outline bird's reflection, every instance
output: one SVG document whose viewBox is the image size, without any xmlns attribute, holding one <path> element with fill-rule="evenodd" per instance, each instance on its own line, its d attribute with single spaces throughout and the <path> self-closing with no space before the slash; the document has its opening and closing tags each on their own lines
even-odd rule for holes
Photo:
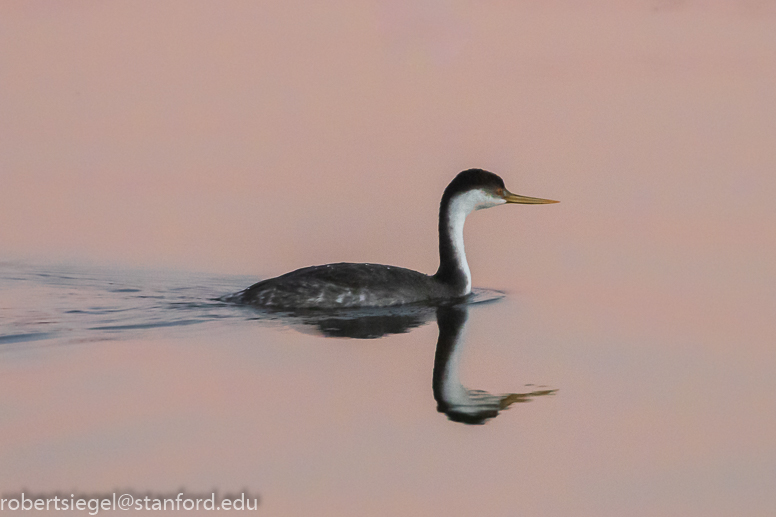
<svg viewBox="0 0 776 517">
<path fill-rule="evenodd" d="M 434 316 L 434 307 L 419 305 L 394 308 L 355 310 L 330 313 L 311 312 L 296 315 L 296 328 L 304 332 L 310 330 L 325 337 L 332 337 L 362 339 L 374 339 L 393 334 L 406 333 L 431 321 Z"/>
<path fill-rule="evenodd" d="M 470 424 L 483 424 L 489 419 L 496 417 L 501 411 L 518 402 L 527 402 L 533 397 L 552 394 L 557 390 L 544 390 L 525 393 L 512 393 L 500 395 L 494 395 L 484 391 L 465 388 L 459 377 L 459 366 L 464 344 L 464 332 L 468 314 L 468 307 L 464 305 L 438 307 L 436 312 L 439 334 L 435 356 L 432 382 L 434 397 L 437 402 L 438 411 L 446 414 L 450 420 Z"/>
<path fill-rule="evenodd" d="M 557 390 L 549 389 L 520 393 L 494 395 L 484 391 L 466 388 L 460 381 L 459 366 L 465 343 L 464 333 L 470 304 L 463 303 L 455 305 L 427 306 L 407 306 L 398 308 L 351 311 L 335 313 L 316 311 L 289 313 L 273 313 L 271 318 L 280 320 L 304 332 L 311 332 L 328 337 L 372 339 L 392 334 L 405 333 L 436 318 L 439 330 L 432 377 L 433 394 L 436 401 L 438 411 L 447 415 L 450 420 L 468 424 L 482 424 L 495 417 L 503 410 L 518 402 L 528 402 L 534 397 L 553 394 Z"/>
</svg>

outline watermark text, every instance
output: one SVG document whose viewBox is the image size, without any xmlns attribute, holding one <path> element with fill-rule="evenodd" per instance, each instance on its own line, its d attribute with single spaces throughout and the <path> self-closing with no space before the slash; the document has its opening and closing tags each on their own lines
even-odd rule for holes
<svg viewBox="0 0 776 517">
<path fill-rule="evenodd" d="M 23 492 L 0 495 L 0 511 L 76 511 L 85 512 L 93 516 L 101 512 L 137 510 L 144 511 L 216 510 L 239 511 L 253 511 L 258 509 L 260 499 L 258 495 L 245 492 L 221 497 L 215 492 L 207 494 L 188 494 L 183 491 L 167 495 L 147 493 L 140 494 L 128 491 L 88 495 L 87 494 L 65 493 L 37 494 Z"/>
</svg>

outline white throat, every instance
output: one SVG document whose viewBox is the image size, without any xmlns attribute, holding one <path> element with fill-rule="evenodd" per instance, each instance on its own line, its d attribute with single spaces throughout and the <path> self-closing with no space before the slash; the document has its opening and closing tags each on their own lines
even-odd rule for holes
<svg viewBox="0 0 776 517">
<path fill-rule="evenodd" d="M 458 194 L 451 199 L 448 210 L 449 210 L 448 228 L 458 269 L 464 273 L 466 280 L 466 285 L 464 295 L 468 295 L 471 291 L 471 275 L 465 253 L 463 232 L 466 216 L 473 211 L 503 204 L 504 200 L 482 190 L 477 189 Z"/>
</svg>

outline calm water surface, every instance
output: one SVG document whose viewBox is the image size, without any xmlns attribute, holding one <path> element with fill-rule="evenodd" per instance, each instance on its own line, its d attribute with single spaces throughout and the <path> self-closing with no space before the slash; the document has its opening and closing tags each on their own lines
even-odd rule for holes
<svg viewBox="0 0 776 517">
<path fill-rule="evenodd" d="M 218 491 L 247 489 L 262 496 L 260 510 L 268 515 L 680 515 L 684 513 L 768 515 L 776 504 L 773 353 L 727 349 L 686 332 L 653 331 L 608 313 L 609 325 L 595 326 L 601 310 L 547 297 L 479 292 L 480 303 L 456 307 L 353 316 L 286 318 L 221 303 L 213 299 L 248 285 L 255 278 L 65 266 L 33 266 L 6 262 L 1 269 L 0 329 L 0 432 L 2 436 L 0 484 L 6 489 L 109 491 L 116 489 Z"/>
</svg>

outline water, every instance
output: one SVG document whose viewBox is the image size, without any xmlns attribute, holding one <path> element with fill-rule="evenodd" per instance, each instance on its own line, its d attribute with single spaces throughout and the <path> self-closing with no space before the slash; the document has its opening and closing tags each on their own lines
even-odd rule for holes
<svg viewBox="0 0 776 517">
<path fill-rule="evenodd" d="M 224 318 L 235 318 L 236 311 L 225 310 L 224 305 L 211 300 L 241 280 L 236 278 L 209 278 L 204 282 L 196 276 L 170 272 L 162 273 L 118 271 L 100 267 L 83 268 L 62 266 L 56 267 L 37 267 L 11 263 L 0 264 L 0 288 L 2 300 L 0 311 L 0 346 L 11 348 L 24 344 L 64 344 L 132 338 L 148 330 L 193 325 L 205 325 Z"/>
<path fill-rule="evenodd" d="M 70 266 L 36 266 L 4 262 L 0 275 L 2 286 L 0 349 L 0 416 L 2 485 L 14 491 L 33 486 L 39 492 L 69 490 L 97 493 L 122 488 L 137 491 L 233 491 L 246 488 L 262 497 L 261 510 L 274 515 L 396 514 L 401 512 L 464 515 L 479 511 L 490 515 L 655 514 L 686 507 L 719 516 L 742 507 L 747 515 L 766 515 L 774 500 L 773 398 L 770 354 L 730 353 L 675 332 L 673 342 L 657 342 L 656 334 L 610 320 L 610 327 L 593 330 L 568 325 L 574 310 L 547 298 L 479 290 L 477 303 L 457 307 L 316 317 L 267 314 L 217 301 L 218 296 L 241 289 L 256 279 L 250 277 Z"/>
<path fill-rule="evenodd" d="M 223 302 L 222 295 L 238 290 L 249 281 L 244 277 L 207 277 L 202 275 L 136 271 L 131 272 L 93 268 L 89 270 L 72 267 L 45 268 L 6 264 L 0 274 L 0 288 L 9 297 L 2 309 L 0 344 L 9 349 L 32 345 L 60 345 L 141 338 L 156 339 L 181 327 L 197 325 L 197 332 L 210 334 L 232 329 L 244 322 L 291 328 L 319 336 L 360 339 L 374 339 L 407 332 L 435 320 L 439 330 L 433 373 L 433 391 L 439 410 L 455 421 L 472 424 L 482 424 L 516 402 L 526 402 L 533 397 L 553 394 L 555 390 L 546 388 L 525 392 L 496 395 L 463 387 L 459 378 L 460 355 L 464 347 L 464 330 L 470 306 L 499 301 L 504 294 L 493 290 L 475 289 L 465 304 L 436 307 L 417 305 L 388 308 L 367 308 L 338 311 L 270 312 Z"/>
</svg>

